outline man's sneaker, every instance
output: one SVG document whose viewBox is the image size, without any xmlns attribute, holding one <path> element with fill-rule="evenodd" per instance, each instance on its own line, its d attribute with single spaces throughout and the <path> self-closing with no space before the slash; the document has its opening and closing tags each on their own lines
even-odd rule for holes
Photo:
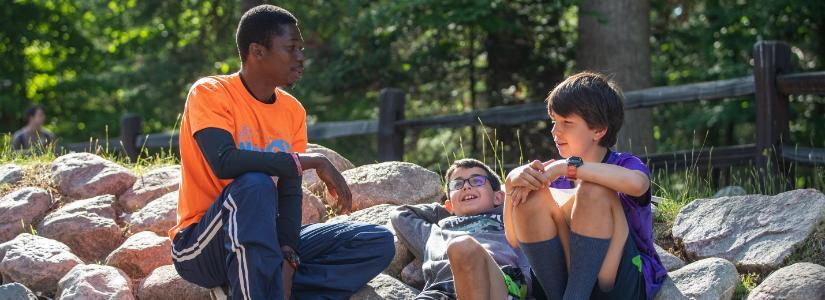
<svg viewBox="0 0 825 300">
<path fill-rule="evenodd" d="M 231 295 L 229 292 L 229 287 L 224 285 L 225 286 L 220 286 L 212 288 L 210 291 L 210 299 L 213 300 L 231 300 Z"/>
</svg>

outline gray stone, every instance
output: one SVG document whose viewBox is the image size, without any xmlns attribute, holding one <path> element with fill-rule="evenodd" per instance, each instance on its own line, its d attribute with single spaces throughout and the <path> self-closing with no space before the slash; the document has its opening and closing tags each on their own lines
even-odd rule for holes
<svg viewBox="0 0 825 300">
<path fill-rule="evenodd" d="M 744 188 L 743 188 L 739 186 L 726 186 L 719 190 L 712 198 L 716 198 L 734 196 L 740 196 L 747 195 L 747 193 Z"/>
<path fill-rule="evenodd" d="M 5 282 L 18 282 L 30 288 L 34 291 L 50 294 L 55 292 L 59 280 L 75 266 L 83 263 L 81 259 L 70 252 L 70 248 L 64 244 L 57 241 L 29 234 L 24 233 L 19 235 L 14 239 L 0 245 L 0 274 Z"/>
<path fill-rule="evenodd" d="M 58 157 L 51 165 L 52 180 L 57 188 L 66 200 L 88 198 L 105 194 L 120 195 L 134 184 L 136 177 L 131 171 L 115 163 L 93 154 L 87 153 L 72 153 Z"/>
<path fill-rule="evenodd" d="M 339 172 L 343 172 L 352 168 L 355 166 L 350 161 L 336 152 L 328 148 L 314 144 L 308 144 L 306 153 L 316 153 L 323 154 Z M 311 169 L 304 172 L 302 178 L 303 185 L 315 193 L 322 193 L 325 186 L 318 176 L 315 170 Z"/>
<path fill-rule="evenodd" d="M 320 198 L 316 196 L 306 188 L 303 188 L 302 207 L 302 224 L 307 224 L 318 223 L 322 222 L 326 219 L 327 213 L 326 207 Z"/>
<path fill-rule="evenodd" d="M 179 191 L 173 191 L 153 201 L 149 202 L 146 206 L 126 217 L 127 222 L 129 226 L 130 231 L 134 233 L 144 231 L 151 231 L 159 235 L 164 236 L 168 235 L 168 230 L 176 225 L 178 199 L 179 195 Z"/>
<path fill-rule="evenodd" d="M 194 300 L 209 299 L 210 295 L 209 290 L 198 286 L 185 280 L 180 277 L 172 265 L 165 265 L 157 268 L 153 271 L 142 281 L 137 289 L 137 298 L 143 300 L 164 300 L 168 299 L 183 300 Z"/>
<path fill-rule="evenodd" d="M 663 249 L 658 245 L 654 244 L 656 251 L 659 256 L 661 261 L 665 268 L 669 271 L 673 271 L 679 269 L 685 265 L 684 261 L 674 255 Z"/>
<path fill-rule="evenodd" d="M 0 299 L 13 300 L 37 300 L 36 296 L 33 292 L 23 285 L 19 283 L 10 283 L 8 284 L 0 285 Z"/>
<path fill-rule="evenodd" d="M 104 259 L 109 253 L 120 245 L 125 238 L 121 229 L 115 221 L 114 196 L 105 195 L 88 199 L 72 202 L 47 215 L 38 227 L 38 231 L 41 236 L 54 239 L 62 242 L 69 246 L 73 252 L 88 262 L 93 262 Z"/>
<path fill-rule="evenodd" d="M 144 231 L 131 236 L 108 256 L 105 261 L 106 265 L 116 267 L 122 270 L 133 279 L 140 279 L 145 277 L 156 268 L 162 266 L 172 264 L 171 251 L 171 241 L 165 236 L 161 237 L 154 233 L 149 231 Z"/>
<path fill-rule="evenodd" d="M 47 191 L 41 188 L 31 187 L 26 187 L 16 190 L 8 194 L 0 199 L 0 242 L 4 242 L 10 240 L 22 232 L 30 232 L 33 227 L 32 223 L 41 220 L 52 205 L 52 197 Z"/>
<path fill-rule="evenodd" d="M 422 262 L 420 259 L 416 258 L 416 259 L 409 263 L 402 271 L 400 276 L 401 281 L 406 284 L 417 289 L 423 289 L 425 284 L 425 280 L 423 275 Z"/>
<path fill-rule="evenodd" d="M 769 275 L 761 284 L 751 291 L 748 297 L 749 300 L 786 299 L 825 299 L 825 267 L 811 263 L 797 263 L 792 265 L 782 268 Z"/>
<path fill-rule="evenodd" d="M 413 299 L 421 292 L 405 284 L 394 278 L 384 274 L 380 274 L 373 279 L 365 286 L 350 298 L 350 300 L 400 300 Z"/>
<path fill-rule="evenodd" d="M 739 282 L 739 276 L 735 266 L 729 261 L 719 258 L 709 258 L 697 261 L 675 271 L 668 273 L 669 277 L 654 299 L 658 300 L 677 299 L 718 300 L 724 300 L 731 299 Z"/>
<path fill-rule="evenodd" d="M 22 180 L 24 172 L 23 168 L 17 165 L 13 164 L 5 164 L 0 166 L 0 184 L 15 184 Z"/>
<path fill-rule="evenodd" d="M 135 299 L 131 289 L 131 282 L 128 276 L 122 271 L 116 268 L 109 266 L 90 264 L 92 265 L 77 265 L 59 281 L 58 288 L 57 299 L 66 300 L 74 299 L 83 300 L 93 300 L 97 299 L 104 300 L 130 300 Z"/>
<path fill-rule="evenodd" d="M 356 211 L 380 204 L 393 204 L 397 205 L 430 203 L 439 201 L 445 197 L 439 175 L 414 164 L 403 162 L 386 162 L 375 164 L 367 165 L 348 170 L 342 173 L 352 193 L 352 210 Z M 334 207 L 338 201 L 325 190 L 324 197 L 327 204 Z"/>
<path fill-rule="evenodd" d="M 394 234 L 394 229 L 390 223 L 389 214 L 397 208 L 397 205 L 382 204 L 357 211 L 348 216 L 340 216 L 333 218 L 328 221 L 330 223 L 347 221 L 372 224 L 384 226 Z M 395 256 L 383 273 L 387 274 L 395 278 L 400 278 L 400 274 L 404 267 L 414 259 L 414 255 L 408 250 L 407 246 L 394 235 Z"/>
<path fill-rule="evenodd" d="M 181 179 L 181 167 L 176 165 L 155 169 L 139 177 L 131 187 L 118 197 L 117 204 L 126 211 L 133 212 L 145 206 L 150 202 L 162 196 L 174 191 L 178 190 Z"/>
<path fill-rule="evenodd" d="M 696 258 L 719 257 L 732 261 L 745 270 L 763 270 L 776 268 L 802 243 L 809 237 L 816 227 L 825 217 L 825 195 L 813 189 L 805 189 L 786 192 L 774 196 L 754 195 L 727 197 L 712 199 L 697 199 L 683 207 L 675 220 L 672 230 L 673 236 L 684 244 L 687 256 Z"/>
</svg>

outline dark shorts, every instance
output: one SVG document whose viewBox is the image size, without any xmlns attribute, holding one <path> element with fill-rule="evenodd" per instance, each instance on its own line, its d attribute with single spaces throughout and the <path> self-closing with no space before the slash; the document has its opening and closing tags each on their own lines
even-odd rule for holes
<svg viewBox="0 0 825 300">
<path fill-rule="evenodd" d="M 598 287 L 598 282 L 594 285 L 590 299 L 646 299 L 645 284 L 642 271 L 642 264 L 640 254 L 631 236 L 628 234 L 619 266 L 617 270 L 616 280 L 612 289 L 608 291 L 603 291 Z M 534 274 L 532 281 L 533 291 L 535 299 L 542 300 L 547 299 L 542 290 L 540 284 L 537 280 Z"/>
</svg>

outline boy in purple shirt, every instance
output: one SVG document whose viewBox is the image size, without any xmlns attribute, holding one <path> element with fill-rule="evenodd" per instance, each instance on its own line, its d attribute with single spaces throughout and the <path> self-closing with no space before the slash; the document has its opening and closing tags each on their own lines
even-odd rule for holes
<svg viewBox="0 0 825 300">
<path fill-rule="evenodd" d="M 506 196 L 504 211 L 505 230 L 509 244 L 521 247 L 527 257 L 536 278 L 548 299 L 653 299 L 667 273 L 655 251 L 653 243 L 650 182 L 648 168 L 635 155 L 611 151 L 623 122 L 623 97 L 616 84 L 600 74 L 586 72 L 571 76 L 556 87 L 547 98 L 549 114 L 554 123 L 552 134 L 560 155 L 566 159 L 544 162 L 535 161 L 510 172 L 505 182 Z M 569 199 L 554 199 L 547 184 L 552 188 L 576 190 Z"/>
</svg>

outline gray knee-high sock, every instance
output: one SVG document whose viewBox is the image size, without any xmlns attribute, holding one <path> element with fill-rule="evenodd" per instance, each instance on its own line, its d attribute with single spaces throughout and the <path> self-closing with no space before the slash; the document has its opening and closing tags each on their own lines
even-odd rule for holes
<svg viewBox="0 0 825 300">
<path fill-rule="evenodd" d="M 603 239 L 583 236 L 571 231 L 570 242 L 571 268 L 563 299 L 570 300 L 589 299 L 610 244 L 610 239 Z"/>
<path fill-rule="evenodd" d="M 562 299 L 567 279 L 567 273 L 564 252 L 558 236 L 549 240 L 532 243 L 520 243 L 520 247 L 527 258 L 530 264 L 532 270 L 542 287 L 547 298 L 551 300 L 557 300 Z"/>
</svg>

